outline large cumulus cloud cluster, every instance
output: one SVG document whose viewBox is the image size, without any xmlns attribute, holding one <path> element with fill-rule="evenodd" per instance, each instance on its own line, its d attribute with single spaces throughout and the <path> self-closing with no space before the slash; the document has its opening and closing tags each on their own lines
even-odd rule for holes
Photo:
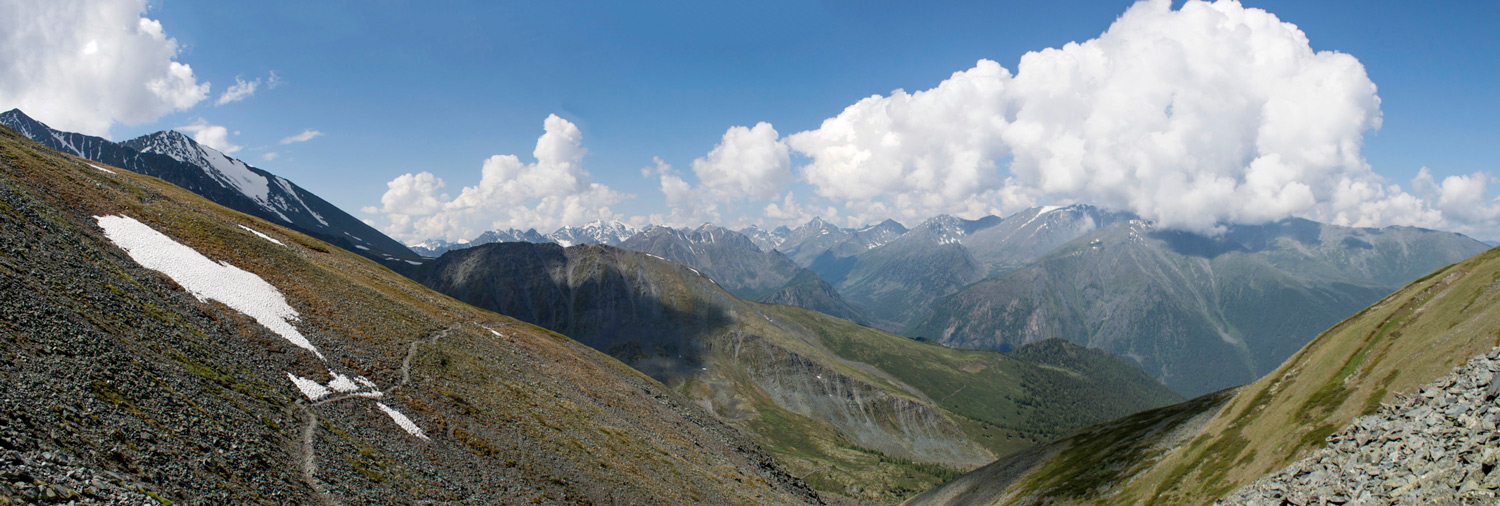
<svg viewBox="0 0 1500 506">
<path fill-rule="evenodd" d="M 494 155 L 483 162 L 478 185 L 463 187 L 454 198 L 441 191 L 446 182 L 429 172 L 407 173 L 390 181 L 378 207 L 366 207 L 363 212 L 382 215 L 384 231 L 400 240 L 415 241 L 436 238 L 452 240 L 469 239 L 489 230 L 534 227 L 546 232 L 563 225 L 575 225 L 598 219 L 607 220 L 618 218 L 608 207 L 626 197 L 604 185 L 590 182 L 590 174 L 580 165 L 584 154 L 581 132 L 576 125 L 555 115 L 549 115 L 533 152 L 536 162 L 524 163 L 516 155 Z"/>
<path fill-rule="evenodd" d="M 106 136 L 112 123 L 137 124 L 152 121 L 171 111 L 189 108 L 208 97 L 210 83 L 198 83 L 190 66 L 176 61 L 179 45 L 165 34 L 160 23 L 142 16 L 146 9 L 145 0 L 51 0 L 38 2 L 5 2 L 0 5 L 0 105 L 19 108 L 57 129 Z"/>
<path fill-rule="evenodd" d="M 1165 227 L 1212 233 L 1229 223 L 1259 223 L 1295 216 L 1351 226 L 1418 225 L 1476 232 L 1491 227 L 1500 207 L 1486 195 L 1487 175 L 1451 176 L 1437 183 L 1424 171 L 1406 191 L 1373 172 L 1361 154 L 1365 134 L 1381 126 L 1380 99 L 1361 62 L 1349 54 L 1313 50 L 1304 32 L 1270 13 L 1226 0 L 1211 3 L 1193 0 L 1174 11 L 1169 0 L 1150 0 L 1131 7 L 1099 38 L 1024 54 L 1015 73 L 987 59 L 927 90 L 872 96 L 855 103 L 814 130 L 788 135 L 786 144 L 811 160 L 797 171 L 822 199 L 841 204 L 850 223 L 870 222 L 887 216 L 914 220 L 942 212 L 967 216 L 1007 213 L 1045 202 L 1081 202 L 1132 211 Z M 786 204 L 771 203 L 766 211 L 785 215 Z"/>
<path fill-rule="evenodd" d="M 1480 173 L 1436 179 L 1425 169 L 1404 187 L 1375 173 L 1361 155 L 1365 135 L 1380 128 L 1382 120 L 1377 88 L 1354 55 L 1313 50 L 1303 31 L 1265 11 L 1244 7 L 1234 0 L 1190 0 L 1174 11 L 1171 0 L 1146 0 L 1131 7 L 1097 38 L 1024 54 L 1014 72 L 989 59 L 954 74 L 932 89 L 866 97 L 811 130 L 781 136 L 770 123 L 732 127 L 707 155 L 691 162 L 691 177 L 660 160 L 642 175 L 656 178 L 669 211 L 646 217 L 659 224 L 727 223 L 796 224 L 816 215 L 850 226 L 888 218 L 914 222 L 942 212 L 972 218 L 990 214 L 1003 215 L 1040 204 L 1086 203 L 1133 212 L 1165 227 L 1213 234 L 1228 224 L 1255 224 L 1296 216 L 1348 226 L 1415 225 L 1496 237 L 1500 206 L 1487 192 L 1491 176 Z M 537 216 L 537 224 L 558 222 Z"/>
<path fill-rule="evenodd" d="M 1352 193 L 1379 200 L 1395 197 L 1368 168 L 1360 153 L 1365 132 L 1380 127 L 1380 100 L 1362 65 L 1349 54 L 1313 51 L 1302 31 L 1269 13 L 1227 1 L 1211 3 L 1192 1 L 1173 11 L 1169 1 L 1157 0 L 1134 5 L 1098 38 L 1023 55 L 1014 75 L 997 63 L 984 60 L 930 90 L 871 97 L 853 105 L 815 130 L 790 135 L 789 145 L 813 159 L 802 172 L 824 197 L 899 206 L 923 214 L 950 211 L 1004 212 L 1042 200 L 1080 201 L 1132 211 L 1168 227 L 1210 231 L 1224 223 L 1257 223 L 1299 214 L 1352 224 L 1367 222 L 1365 213 L 1339 198 Z"/>
</svg>

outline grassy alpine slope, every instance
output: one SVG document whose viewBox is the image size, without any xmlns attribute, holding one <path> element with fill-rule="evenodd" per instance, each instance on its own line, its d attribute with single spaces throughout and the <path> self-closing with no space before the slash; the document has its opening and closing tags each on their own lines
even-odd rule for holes
<svg viewBox="0 0 1500 506">
<path fill-rule="evenodd" d="M 599 245 L 561 246 L 504 243 L 453 251 L 425 265 L 417 278 L 445 294 L 555 330 L 612 355 L 654 377 L 720 417 L 752 430 L 779 461 L 819 490 L 875 502 L 890 502 L 940 482 L 966 469 L 1062 435 L 1070 429 L 1174 401 L 1175 394 L 1120 358 L 1055 340 L 1012 356 L 987 351 L 955 350 L 902 337 L 801 308 L 757 303 L 738 299 L 692 268 L 647 254 Z"/>
<path fill-rule="evenodd" d="M 1324 445 L 1324 438 L 1359 415 L 1372 413 L 1382 402 L 1443 375 L 1472 357 L 1500 344 L 1500 250 L 1494 249 L 1428 274 L 1324 332 L 1271 373 L 1249 385 L 1095 426 L 1022 456 L 1005 459 L 918 496 L 908 505 L 1035 504 L 1206 504 L 1229 491 L 1283 467 Z"/>
<path fill-rule="evenodd" d="M 742 433 L 620 362 L 559 335 L 449 299 L 353 254 L 268 222 L 226 209 L 153 178 L 59 154 L 0 128 L 0 362 L 1 498 L 28 503 L 46 499 L 206 504 L 452 502 L 503 504 L 647 503 L 652 504 L 817 504 L 821 501 Z M 101 234 L 96 216 L 127 216 L 214 261 L 231 265 L 275 288 L 297 315 L 287 321 L 321 352 L 323 360 L 222 302 L 199 299 L 164 274 L 143 267 Z M 310 400 L 289 380 L 289 373 L 340 389 L 335 373 L 369 380 L 368 392 Z M 403 413 L 422 435 L 408 434 L 386 410 Z"/>
</svg>

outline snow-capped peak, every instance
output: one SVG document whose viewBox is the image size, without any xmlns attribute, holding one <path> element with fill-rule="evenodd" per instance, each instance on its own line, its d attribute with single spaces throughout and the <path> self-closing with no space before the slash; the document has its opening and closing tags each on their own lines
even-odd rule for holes
<svg viewBox="0 0 1500 506">
<path fill-rule="evenodd" d="M 263 204 L 269 205 L 270 184 L 266 178 L 250 170 L 249 166 L 241 161 L 230 157 L 219 151 L 196 142 L 182 133 L 170 130 L 146 135 L 128 142 L 142 152 L 162 154 L 182 162 L 189 163 L 199 167 L 207 174 L 225 185 Z"/>
<path fill-rule="evenodd" d="M 564 226 L 546 237 L 566 247 L 577 244 L 594 244 L 617 245 L 640 231 L 627 224 L 616 221 L 605 222 L 601 220 L 597 220 L 579 227 Z"/>
</svg>

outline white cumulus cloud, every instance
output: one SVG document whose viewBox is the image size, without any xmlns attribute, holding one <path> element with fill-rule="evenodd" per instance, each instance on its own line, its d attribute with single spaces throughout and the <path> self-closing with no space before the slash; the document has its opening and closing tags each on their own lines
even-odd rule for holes
<svg viewBox="0 0 1500 506">
<path fill-rule="evenodd" d="M 279 143 L 283 145 L 308 141 L 319 136 L 323 135 L 322 131 L 307 129 L 298 134 L 281 139 Z"/>
<path fill-rule="evenodd" d="M 735 126 L 728 129 L 719 143 L 707 155 L 692 162 L 692 169 L 702 188 L 721 198 L 750 198 L 769 199 L 786 186 L 793 178 L 790 168 L 789 150 L 771 124 L 762 121 L 753 127 Z"/>
<path fill-rule="evenodd" d="M 690 166 L 698 183 L 695 187 L 659 158 L 655 159 L 656 169 L 642 169 L 643 175 L 657 174 L 666 204 L 673 210 L 667 215 L 653 215 L 653 222 L 671 225 L 692 225 L 709 221 L 718 222 L 721 217 L 720 204 L 732 204 L 747 200 L 766 200 L 774 197 L 796 178 L 792 174 L 789 148 L 771 124 L 762 121 L 753 127 L 731 126 L 706 156 L 694 160 Z"/>
<path fill-rule="evenodd" d="M 33 2 L 7 2 L 0 10 L 0 108 L 17 108 L 57 129 L 107 136 L 113 123 L 138 124 L 154 120 L 169 112 L 190 108 L 209 95 L 209 82 L 199 83 L 189 65 L 178 62 L 178 44 L 167 36 L 159 22 L 141 16 L 146 12 L 146 0 L 57 0 Z"/>
<path fill-rule="evenodd" d="M 1099 38 L 1024 54 L 1015 73 L 987 59 L 927 90 L 867 97 L 812 130 L 787 136 L 787 145 L 812 159 L 798 171 L 822 198 L 842 202 L 851 216 L 915 218 L 943 212 L 961 215 L 1003 214 L 1041 202 L 1076 201 L 1133 211 L 1166 227 L 1211 232 L 1226 223 L 1260 223 L 1296 215 L 1343 225 L 1415 224 L 1450 227 L 1480 215 L 1452 203 L 1485 201 L 1486 176 L 1449 177 L 1427 194 L 1411 195 L 1370 170 L 1361 153 L 1365 134 L 1381 126 L 1380 99 L 1362 64 L 1350 54 L 1312 50 L 1304 32 L 1269 13 L 1233 2 L 1190 0 L 1174 11 L 1169 0 L 1151 0 L 1134 4 Z"/>
<path fill-rule="evenodd" d="M 544 123 L 544 133 L 538 140 L 533 155 L 535 163 L 524 163 L 516 155 L 495 155 L 484 161 L 478 185 L 462 187 L 456 197 L 439 191 L 447 185 L 442 179 L 428 172 L 402 175 L 390 181 L 379 207 L 370 206 L 363 209 L 366 213 L 382 215 L 384 232 L 398 239 L 411 242 L 433 238 L 451 240 L 470 239 L 485 231 L 500 228 L 536 228 L 547 231 L 565 225 L 580 225 L 598 219 L 622 219 L 608 208 L 626 197 L 604 185 L 591 182 L 581 163 L 586 150 L 582 146 L 582 134 L 575 124 L 550 114 Z"/>
<path fill-rule="evenodd" d="M 195 141 L 199 143 L 227 154 L 231 154 L 239 151 L 243 148 L 235 144 L 229 140 L 230 134 L 226 127 L 208 124 L 206 120 L 201 118 L 189 125 L 177 127 L 177 130 L 190 134 Z"/>
</svg>

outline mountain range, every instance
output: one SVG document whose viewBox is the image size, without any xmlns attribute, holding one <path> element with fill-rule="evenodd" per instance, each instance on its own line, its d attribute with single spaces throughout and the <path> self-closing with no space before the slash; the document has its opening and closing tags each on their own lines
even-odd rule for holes
<svg viewBox="0 0 1500 506">
<path fill-rule="evenodd" d="M 907 501 L 911 506 L 1012 504 L 1177 505 L 1210 504 L 1239 488 L 1228 504 L 1493 504 L 1500 474 L 1493 473 L 1500 445 L 1491 428 L 1500 417 L 1493 402 L 1500 389 L 1500 283 L 1500 250 L 1492 249 L 1452 265 L 1438 268 L 1324 331 L 1270 372 L 1252 383 L 1081 430 L 1066 438 L 1005 458 Z M 1242 488 L 1273 472 L 1256 487 Z M 1354 268 L 1380 266 L 1374 261 Z"/>
<path fill-rule="evenodd" d="M 1178 396 L 1124 360 L 1058 340 L 1035 343 L 1010 354 L 952 349 L 917 341 L 800 308 L 752 302 L 738 298 L 704 271 L 654 255 L 601 245 L 558 246 L 554 244 L 499 243 L 452 251 L 421 266 L 415 278 L 432 288 L 466 302 L 548 328 L 607 353 L 653 377 L 714 414 L 755 433 L 778 460 L 820 492 L 874 501 L 892 501 L 936 483 L 950 474 L 1053 438 L 1071 428 L 1170 402 Z M 707 235 L 725 231 L 699 229 Z"/>
<path fill-rule="evenodd" d="M 908 334 L 928 337 L 949 346 L 1003 350 L 1050 337 L 1060 337 L 1127 357 L 1182 394 L 1197 395 L 1249 382 L 1270 371 L 1323 330 L 1427 272 L 1485 251 L 1486 245 L 1458 234 L 1406 227 L 1371 229 L 1331 226 L 1298 218 L 1258 226 L 1232 226 L 1219 237 L 1160 230 L 1141 220 L 1118 222 L 1082 235 L 1018 270 L 978 282 L 937 302 L 928 317 L 907 330 Z"/>
<path fill-rule="evenodd" d="M 597 220 L 579 227 L 564 226 L 549 234 L 542 235 L 533 228 L 525 231 L 514 229 L 488 231 L 471 240 L 452 242 L 439 239 L 431 239 L 408 246 L 411 250 L 425 257 L 435 258 L 448 251 L 491 243 L 504 242 L 555 243 L 565 246 L 580 244 L 596 244 L 617 245 L 636 234 L 640 231 L 627 224 L 614 221 L 608 222 Z"/>
<path fill-rule="evenodd" d="M 44 146 L 102 164 L 126 169 L 165 180 L 226 207 L 286 226 L 370 258 L 387 262 L 420 262 L 421 257 L 400 243 L 288 180 L 252 166 L 199 143 L 177 131 L 157 132 L 118 143 L 98 137 L 55 130 L 29 117 L 17 108 L 0 114 L 0 124 Z"/>
<path fill-rule="evenodd" d="M 767 231 L 752 226 L 736 232 L 708 224 L 693 230 L 653 226 L 618 244 L 622 247 L 650 253 L 697 268 L 739 297 L 805 307 L 875 327 L 956 347 L 1009 351 L 1021 345 L 1055 337 L 1119 354 L 1185 395 L 1196 395 L 1251 381 L 1279 363 L 1318 332 L 1426 272 L 1484 251 L 1487 245 L 1458 234 L 1406 227 L 1372 229 L 1332 226 L 1295 218 L 1257 226 L 1231 226 L 1218 236 L 1157 229 L 1134 215 L 1084 205 L 1036 207 L 1009 216 L 967 220 L 943 214 L 908 229 L 891 220 L 861 229 L 840 228 L 816 217 L 798 228 Z M 815 276 L 799 274 L 799 267 L 807 267 Z"/>
</svg>

